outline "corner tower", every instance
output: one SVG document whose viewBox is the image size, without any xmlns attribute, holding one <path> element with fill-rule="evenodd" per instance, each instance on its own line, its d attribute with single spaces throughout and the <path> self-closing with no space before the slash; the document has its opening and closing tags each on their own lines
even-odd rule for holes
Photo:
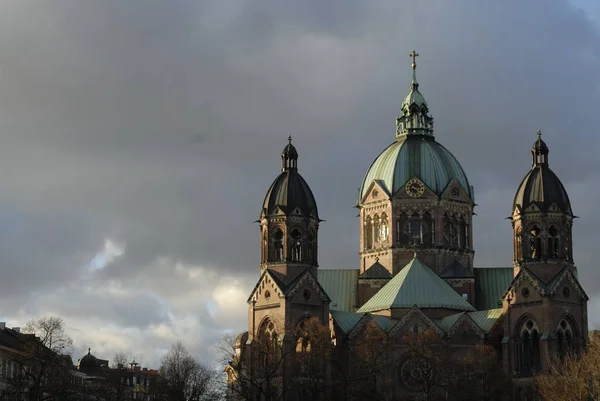
<svg viewBox="0 0 600 401">
<path fill-rule="evenodd" d="M 396 121 L 396 139 L 373 162 L 366 174 L 359 192 L 358 205 L 360 212 L 360 262 L 361 276 L 365 279 L 372 276 L 371 267 L 375 266 L 381 271 L 381 265 L 391 275 L 395 275 L 412 260 L 416 248 L 422 261 L 443 278 L 459 286 L 473 286 L 473 263 L 472 220 L 474 204 L 473 190 L 459 162 L 446 148 L 436 141 L 434 134 L 433 119 L 429 113 L 428 105 L 420 91 L 416 76 L 416 54 L 413 50 L 411 54 L 413 74 L 409 92 L 402 103 L 400 114 Z M 473 294 L 466 288 L 461 288 L 461 292 Z M 377 279 L 385 280 L 380 273 Z M 366 298 L 358 302 L 365 303 Z"/>
<path fill-rule="evenodd" d="M 317 275 L 317 245 L 319 221 L 317 206 L 312 191 L 304 179 L 298 172 L 298 152 L 291 142 L 291 135 L 281 155 L 282 163 L 282 171 L 272 184 L 266 194 L 262 207 L 259 220 L 261 233 L 261 274 L 266 268 L 284 275 L 290 280 L 307 268 L 311 269 L 313 274 Z"/>
<path fill-rule="evenodd" d="M 511 219 L 513 228 L 514 259 L 515 277 L 524 264 L 542 277 L 552 273 L 547 270 L 559 270 L 566 265 L 574 270 L 572 244 L 572 235 L 573 215 L 568 195 L 562 183 L 549 166 L 548 159 L 549 151 L 548 147 L 541 137 L 542 133 L 538 130 L 538 137 L 531 150 L 532 156 L 532 167 L 520 184 L 514 199 Z"/>
</svg>

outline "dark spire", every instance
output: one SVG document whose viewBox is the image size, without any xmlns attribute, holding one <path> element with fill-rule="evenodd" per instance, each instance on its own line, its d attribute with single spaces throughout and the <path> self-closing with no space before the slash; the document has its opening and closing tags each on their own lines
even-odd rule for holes
<svg viewBox="0 0 600 401">
<path fill-rule="evenodd" d="M 291 144 L 292 139 L 291 134 L 288 138 L 288 143 L 283 150 L 281 155 L 282 159 L 282 171 L 289 171 L 297 169 L 297 164 L 298 154 L 296 148 Z"/>
<path fill-rule="evenodd" d="M 549 151 L 548 147 L 545 142 L 541 138 L 542 134 L 541 130 L 538 130 L 538 138 L 533 145 L 531 150 L 532 156 L 533 167 L 540 166 L 548 166 L 548 157 Z"/>
</svg>

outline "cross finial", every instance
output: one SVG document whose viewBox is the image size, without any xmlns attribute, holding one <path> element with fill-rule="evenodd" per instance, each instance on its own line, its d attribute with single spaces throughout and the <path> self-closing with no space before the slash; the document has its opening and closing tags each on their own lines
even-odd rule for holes
<svg viewBox="0 0 600 401">
<path fill-rule="evenodd" d="M 292 138 L 290 134 L 288 137 L 288 143 L 291 144 Z"/>
<path fill-rule="evenodd" d="M 541 129 L 540 131 L 539 129 L 537 133 L 539 139 L 541 139 L 542 133 Z"/>
<path fill-rule="evenodd" d="M 417 65 L 416 62 L 416 57 L 420 56 L 419 55 L 414 49 L 411 54 L 408 56 L 412 57 L 413 61 L 412 62 L 412 66 L 413 70 L 415 70 Z"/>
</svg>

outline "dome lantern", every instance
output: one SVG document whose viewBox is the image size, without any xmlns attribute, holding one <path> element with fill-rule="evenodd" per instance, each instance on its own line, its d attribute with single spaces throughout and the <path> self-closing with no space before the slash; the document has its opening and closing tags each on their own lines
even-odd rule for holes
<svg viewBox="0 0 600 401">
<path fill-rule="evenodd" d="M 517 191 L 513 204 L 513 211 L 518 206 L 520 210 L 524 210 L 533 204 L 542 211 L 547 211 L 550 207 L 554 205 L 561 211 L 570 215 L 572 214 L 571 207 L 568 195 L 563 185 L 560 180 L 548 166 L 548 158 L 549 150 L 547 145 L 541 138 L 541 131 L 538 131 L 538 137 L 531 150 L 533 160 L 533 164 L 531 169 L 523 179 Z"/>
<path fill-rule="evenodd" d="M 542 134 L 541 130 L 538 130 L 538 138 L 533 145 L 531 150 L 533 161 L 533 166 L 542 165 L 548 165 L 548 156 L 549 150 L 545 142 L 541 138 Z"/>
<path fill-rule="evenodd" d="M 416 78 L 416 58 L 420 55 L 414 51 L 410 54 L 413 60 L 412 64 L 413 74 L 409 92 L 402 103 L 400 116 L 396 118 L 396 136 L 397 140 L 409 135 L 414 135 L 433 136 L 433 119 L 429 114 L 428 107 L 423 95 L 419 92 L 419 85 Z"/>
<path fill-rule="evenodd" d="M 296 148 L 291 144 L 292 139 L 291 134 L 288 138 L 288 144 L 283 150 L 281 155 L 282 161 L 282 171 L 295 170 L 297 169 L 297 164 L 298 154 Z"/>
</svg>

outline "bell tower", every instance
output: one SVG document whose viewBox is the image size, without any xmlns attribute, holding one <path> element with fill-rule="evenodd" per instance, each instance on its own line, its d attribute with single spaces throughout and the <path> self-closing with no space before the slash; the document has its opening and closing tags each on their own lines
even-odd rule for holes
<svg viewBox="0 0 600 401">
<path fill-rule="evenodd" d="M 542 133 L 538 130 L 538 137 L 531 150 L 532 158 L 532 167 L 522 181 L 517 191 L 514 201 L 511 219 L 513 228 L 514 267 L 516 276 L 523 265 L 527 265 L 529 269 L 539 270 L 536 266 L 542 266 L 555 265 L 557 270 L 568 264 L 574 271 L 572 244 L 572 227 L 574 218 L 567 192 L 559 179 L 549 167 L 548 159 L 549 151 L 548 147 L 542 139 Z"/>
<path fill-rule="evenodd" d="M 317 244 L 319 221 L 318 212 L 315 200 L 311 190 L 306 182 L 298 172 L 298 152 L 291 142 L 291 135 L 281 155 L 282 165 L 280 175 L 274 180 L 265 197 L 259 218 L 261 237 L 261 273 L 267 268 L 287 276 L 290 280 L 305 269 L 310 268 L 316 276 L 318 264 L 317 259 Z"/>
<path fill-rule="evenodd" d="M 416 77 L 416 60 L 417 54 L 414 50 L 410 55 L 412 59 L 412 79 L 396 120 L 395 141 L 382 151 L 368 169 L 359 192 L 357 206 L 360 216 L 360 267 L 363 280 L 385 280 L 395 275 L 412 260 L 415 248 L 424 263 L 444 279 L 453 280 L 453 286 L 461 286 L 461 293 L 473 293 L 465 287 L 472 287 L 474 277 L 473 268 L 474 251 L 473 247 L 472 222 L 474 204 L 474 193 L 466 175 L 457 159 L 434 136 L 434 122 Z"/>
</svg>

